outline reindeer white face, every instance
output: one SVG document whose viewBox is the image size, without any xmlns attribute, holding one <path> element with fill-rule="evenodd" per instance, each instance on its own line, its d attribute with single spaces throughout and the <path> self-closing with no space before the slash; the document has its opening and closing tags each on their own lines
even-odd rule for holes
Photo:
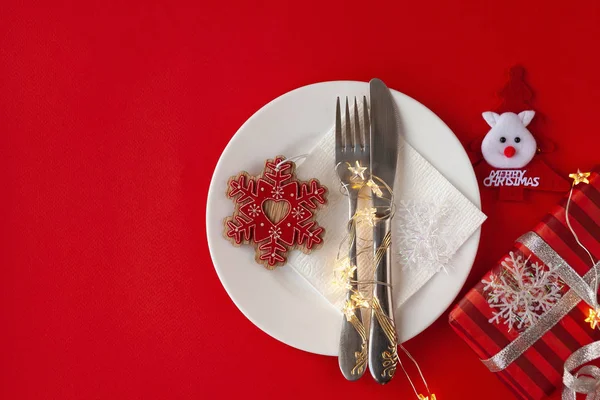
<svg viewBox="0 0 600 400">
<path fill-rule="evenodd" d="M 483 156 L 487 163 L 496 168 L 511 169 L 523 168 L 532 160 L 536 153 L 537 148 L 537 144 L 535 139 L 527 127 L 535 115 L 535 111 L 524 111 L 518 114 L 507 112 L 500 115 L 493 112 L 484 112 L 483 117 L 492 129 L 488 132 L 483 141 L 481 148 Z"/>
</svg>

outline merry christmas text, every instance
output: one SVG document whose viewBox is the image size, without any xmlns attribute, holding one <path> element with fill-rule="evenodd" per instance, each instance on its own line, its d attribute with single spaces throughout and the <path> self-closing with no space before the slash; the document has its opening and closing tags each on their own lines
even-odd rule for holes
<svg viewBox="0 0 600 400">
<path fill-rule="evenodd" d="M 527 170 L 516 170 L 491 170 L 489 176 L 483 180 L 483 184 L 487 187 L 494 186 L 494 187 L 503 186 L 526 186 L 535 187 L 539 186 L 540 177 L 530 177 L 526 176 Z"/>
</svg>

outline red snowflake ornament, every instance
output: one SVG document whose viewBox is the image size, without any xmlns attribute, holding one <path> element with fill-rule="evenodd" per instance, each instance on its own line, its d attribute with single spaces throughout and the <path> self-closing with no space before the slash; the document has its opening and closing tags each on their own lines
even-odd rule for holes
<svg viewBox="0 0 600 400">
<path fill-rule="evenodd" d="M 296 164 L 279 155 L 273 160 L 267 160 L 263 172 L 260 176 L 253 177 L 244 171 L 229 180 L 227 196 L 235 202 L 234 215 L 225 219 L 225 235 L 234 245 L 253 244 L 256 250 L 255 260 L 269 269 L 284 265 L 287 259 L 286 254 L 293 248 L 297 248 L 307 253 L 323 242 L 324 229 L 314 221 L 314 213 L 318 206 L 326 203 L 327 188 L 323 186 L 315 179 L 305 182 L 297 180 L 294 173 Z"/>
</svg>

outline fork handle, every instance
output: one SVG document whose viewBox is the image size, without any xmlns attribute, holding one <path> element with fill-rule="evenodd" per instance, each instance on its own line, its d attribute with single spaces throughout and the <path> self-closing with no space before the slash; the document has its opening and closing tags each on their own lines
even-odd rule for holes
<svg viewBox="0 0 600 400">
<path fill-rule="evenodd" d="M 360 309 L 355 308 L 350 322 L 345 315 L 343 316 L 338 358 L 340 369 L 345 378 L 350 381 L 358 380 L 364 373 L 366 369 L 367 357 L 367 340 Z M 348 257 L 350 261 L 350 265 L 356 265 L 357 254 L 356 245 L 356 224 L 352 219 L 356 211 L 358 199 L 357 193 L 349 190 L 349 212 L 351 220 L 348 227 L 350 237 L 352 238 L 349 245 Z M 347 291 L 346 300 L 350 300 L 352 293 L 358 291 L 358 274 L 356 268 L 351 275 L 351 289 Z"/>
<path fill-rule="evenodd" d="M 380 384 L 384 384 L 390 381 L 395 373 L 398 358 L 397 353 L 397 347 L 398 341 L 394 319 L 391 285 L 391 219 L 386 219 L 376 223 L 373 232 L 375 263 L 375 281 L 386 284 L 374 284 L 373 300 L 370 324 L 369 353 L 369 368 L 374 379 Z"/>
</svg>

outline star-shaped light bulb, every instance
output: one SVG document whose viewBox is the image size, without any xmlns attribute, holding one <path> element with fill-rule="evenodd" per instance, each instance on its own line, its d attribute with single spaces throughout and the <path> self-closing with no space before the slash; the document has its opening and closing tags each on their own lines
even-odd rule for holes
<svg viewBox="0 0 600 400">
<path fill-rule="evenodd" d="M 423 394 L 419 394 L 418 399 L 419 400 L 436 400 L 436 398 L 435 394 L 431 394 L 430 396 L 424 396 Z"/>
<path fill-rule="evenodd" d="M 344 305 L 342 311 L 348 321 L 350 321 L 355 315 L 355 307 L 352 301 L 351 300 L 347 300 Z"/>
<path fill-rule="evenodd" d="M 376 220 L 377 220 L 376 213 L 377 209 L 373 207 L 369 207 L 369 208 L 360 209 L 356 211 L 354 218 L 358 221 L 363 221 L 367 223 L 371 226 L 375 226 Z"/>
<path fill-rule="evenodd" d="M 349 257 L 345 257 L 336 261 L 336 265 L 334 269 L 334 271 L 341 274 L 346 276 L 350 276 L 356 269 L 356 266 L 352 265 L 351 265 Z"/>
<path fill-rule="evenodd" d="M 344 258 L 336 261 L 336 265 L 334 268 L 334 279 L 333 283 L 335 286 L 343 288 L 347 290 L 351 289 L 352 287 L 350 283 L 351 278 L 354 272 L 358 268 L 354 265 L 351 265 L 349 257 Z"/>
<path fill-rule="evenodd" d="M 569 177 L 573 179 L 573 185 L 577 185 L 580 183 L 590 184 L 589 183 L 588 177 L 589 178 L 591 174 L 590 172 L 582 172 L 578 169 L 577 173 L 575 173 L 569 174 Z"/>
<path fill-rule="evenodd" d="M 360 178 L 360 180 L 364 180 L 365 179 L 365 175 L 364 174 L 367 168 L 362 166 L 361 165 L 359 161 L 356 161 L 356 165 L 355 167 L 351 166 L 348 166 L 348 170 L 354 174 L 352 178 L 352 179 L 357 180 Z"/>
<path fill-rule="evenodd" d="M 383 195 L 383 193 L 380 187 L 371 179 L 370 178 L 367 182 L 367 185 L 377 197 L 382 197 Z"/>
<path fill-rule="evenodd" d="M 600 325 L 600 309 L 595 309 L 591 308 L 590 307 L 588 317 L 584 320 L 589 323 L 591 328 L 595 330 L 598 325 Z"/>
<path fill-rule="evenodd" d="M 355 292 L 357 293 L 352 294 L 350 299 L 355 307 L 356 308 L 368 308 L 370 307 L 369 300 L 363 296 L 363 294 L 359 292 Z"/>
</svg>

